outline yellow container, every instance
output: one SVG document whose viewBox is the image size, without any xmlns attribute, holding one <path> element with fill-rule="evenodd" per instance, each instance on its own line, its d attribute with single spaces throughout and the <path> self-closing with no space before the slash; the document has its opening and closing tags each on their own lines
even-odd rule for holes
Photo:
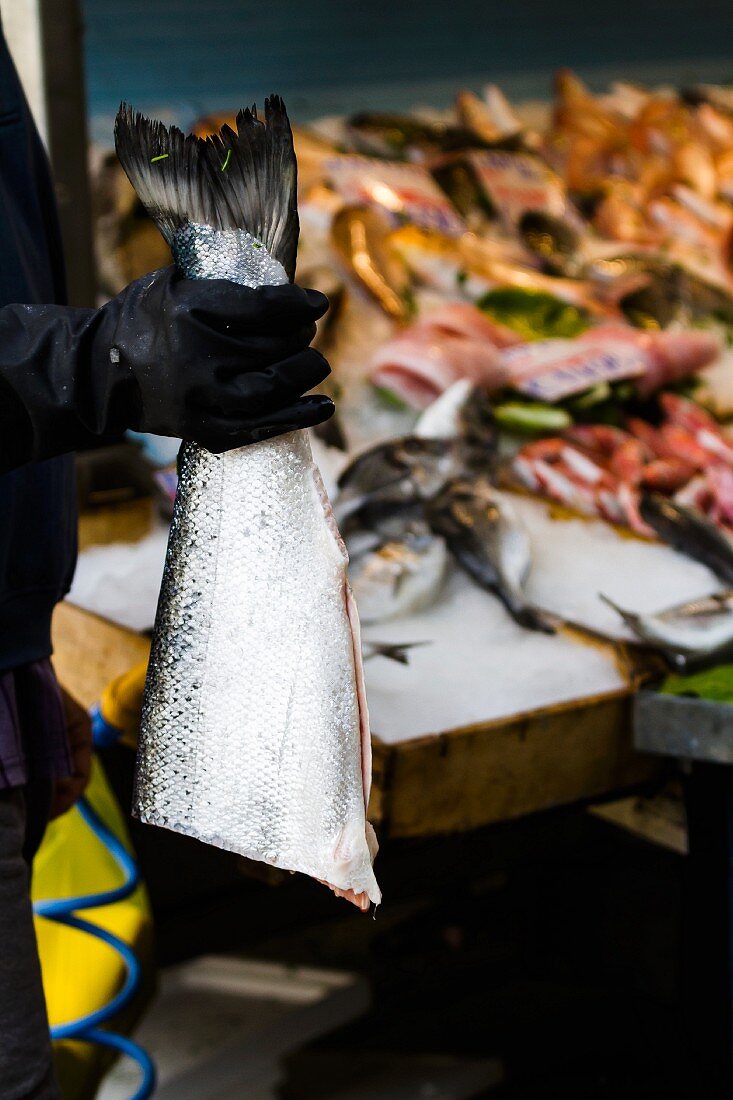
<svg viewBox="0 0 733 1100">
<path fill-rule="evenodd" d="M 35 922 L 50 1023 L 52 1027 L 82 1017 L 106 1005 L 119 991 L 125 979 L 125 965 L 117 952 L 91 935 L 38 916 Z M 33 865 L 32 899 L 36 901 L 83 896 L 113 889 L 123 883 L 122 873 L 110 852 L 74 808 L 50 824 Z M 134 1024 L 153 988 L 152 918 L 144 886 L 140 886 L 124 901 L 78 913 L 82 918 L 107 930 L 132 947 L 144 970 L 141 990 L 120 1016 L 104 1026 L 125 1035 Z M 87 1044 L 63 1040 L 54 1046 L 64 1100 L 84 1100 L 92 1096 L 114 1056 L 107 1050 Z M 99 762 L 95 759 L 86 796 L 93 809 L 126 848 L 131 850 L 124 819 Z"/>
</svg>

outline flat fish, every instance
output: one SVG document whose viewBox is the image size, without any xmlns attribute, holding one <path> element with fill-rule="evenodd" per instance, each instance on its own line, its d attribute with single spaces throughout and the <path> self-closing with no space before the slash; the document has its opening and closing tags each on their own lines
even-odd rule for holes
<svg viewBox="0 0 733 1100">
<path fill-rule="evenodd" d="M 372 865 L 377 843 L 366 816 L 371 774 L 370 744 L 357 615 L 346 577 L 347 557 L 305 432 L 300 431 L 217 456 L 194 444 L 185 444 L 145 691 L 133 810 L 140 819 L 286 870 L 304 872 L 364 909 L 381 900 Z M 118 155 L 135 188 L 169 243 L 181 272 L 190 278 L 225 277 L 251 287 L 286 282 L 293 274 L 297 243 L 296 168 L 289 122 L 281 100 L 266 100 L 264 122 L 248 110 L 237 117 L 237 133 L 227 127 L 206 141 L 147 120 L 123 105 L 115 126 Z"/>
</svg>

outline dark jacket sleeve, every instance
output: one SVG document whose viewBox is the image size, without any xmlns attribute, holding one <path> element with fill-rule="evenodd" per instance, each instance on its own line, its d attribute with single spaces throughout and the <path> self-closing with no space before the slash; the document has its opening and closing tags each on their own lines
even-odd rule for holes
<svg viewBox="0 0 733 1100">
<path fill-rule="evenodd" d="M 0 308 L 0 473 L 32 461 L 54 457 L 120 434 L 127 428 L 193 440 L 215 452 L 252 443 L 271 436 L 321 423 L 333 413 L 333 402 L 325 395 L 307 393 L 323 381 L 331 369 L 322 356 L 310 346 L 317 320 L 328 307 L 324 296 L 289 284 L 250 289 L 224 280 L 185 280 L 171 267 L 142 277 L 96 311 L 53 305 L 10 305 Z"/>
<path fill-rule="evenodd" d="M 27 463 L 52 457 L 82 448 L 99 439 L 121 433 L 127 425 L 129 410 L 136 400 L 136 385 L 132 375 L 113 362 L 106 367 L 93 352 L 100 315 L 98 311 L 46 305 L 10 305 L 0 309 L 0 473 Z"/>
</svg>

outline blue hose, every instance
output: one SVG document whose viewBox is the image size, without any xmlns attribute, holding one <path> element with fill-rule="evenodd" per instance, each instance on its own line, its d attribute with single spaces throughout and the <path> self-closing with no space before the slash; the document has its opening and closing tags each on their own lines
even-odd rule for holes
<svg viewBox="0 0 733 1100">
<path fill-rule="evenodd" d="M 76 915 L 80 911 L 96 908 L 124 900 L 134 892 L 140 881 L 137 865 L 118 838 L 111 832 L 86 799 L 82 797 L 77 804 L 78 811 L 91 830 L 108 850 L 123 873 L 124 881 L 120 886 L 110 890 L 83 896 L 35 902 L 34 909 L 35 914 L 86 933 L 107 944 L 120 955 L 125 966 L 126 976 L 121 990 L 103 1007 L 82 1017 L 51 1028 L 51 1036 L 53 1040 L 69 1039 L 112 1047 L 137 1062 L 142 1072 L 142 1081 L 130 1100 L 145 1100 L 153 1094 L 156 1081 L 155 1066 L 148 1053 L 131 1039 L 100 1028 L 127 1005 L 138 989 L 141 977 L 140 965 L 132 949 L 120 939 L 107 930 Z"/>
</svg>

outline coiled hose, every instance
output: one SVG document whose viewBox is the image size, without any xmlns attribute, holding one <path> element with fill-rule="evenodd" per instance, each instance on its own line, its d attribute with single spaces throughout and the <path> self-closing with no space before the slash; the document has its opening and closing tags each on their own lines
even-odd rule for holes
<svg viewBox="0 0 733 1100">
<path fill-rule="evenodd" d="M 111 1047 L 137 1062 L 142 1072 L 142 1081 L 130 1100 L 145 1100 L 153 1094 L 156 1081 L 155 1066 L 149 1054 L 133 1040 L 101 1028 L 130 1002 L 140 985 L 141 969 L 135 954 L 127 944 L 109 931 L 78 916 L 79 912 L 119 902 L 129 897 L 139 885 L 140 877 L 136 863 L 116 836 L 111 832 L 86 799 L 82 797 L 76 805 L 81 817 L 114 859 L 123 875 L 123 884 L 110 890 L 82 896 L 35 902 L 34 911 L 37 915 L 86 933 L 105 943 L 119 954 L 124 964 L 126 975 L 122 988 L 106 1005 L 89 1014 L 51 1028 L 52 1040 L 70 1039 Z M 95 745 L 110 744 L 113 730 L 104 720 L 98 708 L 91 713 Z"/>
</svg>

